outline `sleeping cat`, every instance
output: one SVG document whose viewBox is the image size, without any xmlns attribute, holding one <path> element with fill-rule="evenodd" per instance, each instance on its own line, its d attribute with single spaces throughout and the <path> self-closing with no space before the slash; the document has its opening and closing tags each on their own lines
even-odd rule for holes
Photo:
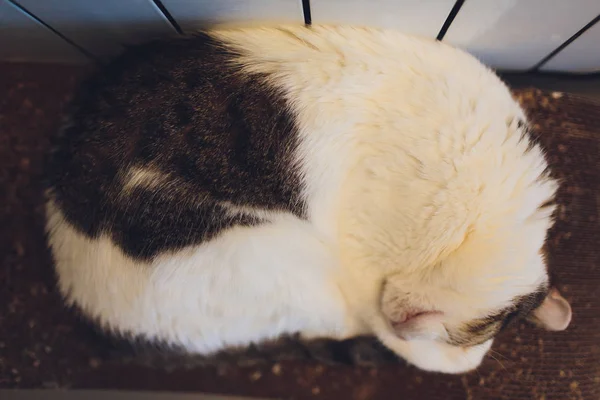
<svg viewBox="0 0 600 400">
<path fill-rule="evenodd" d="M 73 101 L 74 109 L 55 146 L 48 167 L 47 228 L 61 291 L 67 300 L 109 332 L 180 346 L 189 352 L 205 354 L 297 333 L 304 339 L 323 338 L 341 339 L 374 334 L 385 346 L 414 365 L 425 370 L 458 373 L 478 367 L 496 335 L 513 317 L 525 317 L 550 330 L 564 330 L 572 318 L 569 303 L 550 285 L 542 250 L 552 219 L 556 182 L 550 178 L 542 150 L 527 135 L 526 117 L 503 83 L 470 55 L 438 42 L 378 29 L 324 26 L 208 30 L 191 37 L 133 47 L 85 83 Z"/>
</svg>

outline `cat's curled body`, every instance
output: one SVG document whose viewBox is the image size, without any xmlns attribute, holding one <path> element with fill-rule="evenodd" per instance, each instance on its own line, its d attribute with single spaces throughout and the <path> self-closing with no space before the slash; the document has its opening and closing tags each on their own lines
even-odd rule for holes
<svg viewBox="0 0 600 400">
<path fill-rule="evenodd" d="M 241 346 L 295 333 L 307 338 L 343 338 L 372 333 L 386 346 L 420 368 L 446 372 L 462 372 L 478 366 L 499 329 L 516 314 L 529 315 L 549 329 L 564 329 L 571 318 L 568 303 L 550 286 L 541 250 L 550 224 L 556 183 L 549 177 L 541 149 L 526 135 L 526 117 L 501 81 L 471 56 L 438 42 L 375 29 L 318 26 L 211 30 L 189 38 L 134 47 L 86 83 L 74 99 L 74 112 L 58 138 L 48 166 L 47 228 L 60 288 L 66 299 L 108 330 L 182 347 L 188 351 L 207 354 L 232 346 Z"/>
</svg>

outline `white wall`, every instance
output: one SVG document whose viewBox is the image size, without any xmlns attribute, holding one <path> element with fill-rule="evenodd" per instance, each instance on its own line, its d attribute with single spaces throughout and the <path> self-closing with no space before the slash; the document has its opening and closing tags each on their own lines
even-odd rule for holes
<svg viewBox="0 0 600 400">
<path fill-rule="evenodd" d="M 464 1 L 448 0 L 310 0 L 310 9 L 313 23 L 341 23 L 384 27 L 433 38 L 438 37 L 445 21 L 452 21 L 442 40 L 466 49 L 496 69 L 524 71 L 538 68 L 543 71 L 600 72 L 600 22 L 593 24 L 600 17 L 600 0 L 468 0 Z M 189 32 L 214 24 L 253 24 L 281 22 L 303 24 L 305 19 L 301 0 L 162 0 L 162 8 L 153 0 L 0 0 L 0 60 L 81 63 L 90 58 L 102 58 L 116 54 L 126 45 L 158 37 L 165 37 Z M 453 19 L 448 19 L 453 8 L 459 10 Z M 581 31 L 587 24 L 589 29 Z"/>
</svg>

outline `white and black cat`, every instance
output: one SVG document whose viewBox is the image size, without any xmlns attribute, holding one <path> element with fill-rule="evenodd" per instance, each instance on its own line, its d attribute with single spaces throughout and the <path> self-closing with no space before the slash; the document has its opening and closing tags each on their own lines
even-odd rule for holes
<svg viewBox="0 0 600 400">
<path fill-rule="evenodd" d="M 542 249 L 552 218 L 556 182 L 549 177 L 543 151 L 527 136 L 525 115 L 502 81 L 468 54 L 438 42 L 378 29 L 324 26 L 224 29 L 204 32 L 190 38 L 147 44 L 130 49 L 85 84 L 73 101 L 75 109 L 57 142 L 48 167 L 47 228 L 61 291 L 68 300 L 108 331 L 179 346 L 190 352 L 206 354 L 298 332 L 303 338 L 342 338 L 373 334 L 387 347 L 419 368 L 454 373 L 477 368 L 499 330 L 514 316 L 527 317 L 550 330 L 566 329 L 571 317 L 571 307 L 549 283 Z"/>
</svg>

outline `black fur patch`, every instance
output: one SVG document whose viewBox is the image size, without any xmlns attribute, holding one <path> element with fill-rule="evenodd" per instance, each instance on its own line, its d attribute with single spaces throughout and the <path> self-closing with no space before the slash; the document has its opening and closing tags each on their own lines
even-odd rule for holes
<svg viewBox="0 0 600 400">
<path fill-rule="evenodd" d="M 541 305 L 548 294 L 549 289 L 545 286 L 541 286 L 534 292 L 516 299 L 514 307 L 508 310 L 505 314 L 501 328 L 503 329 L 510 324 L 513 320 L 526 318 L 537 308 Z"/>
<path fill-rule="evenodd" d="M 548 293 L 547 286 L 541 286 L 534 292 L 527 295 L 516 298 L 512 306 L 497 313 L 481 319 L 470 322 L 466 327 L 458 332 L 449 331 L 449 343 L 458 346 L 472 346 L 481 344 L 492 338 L 507 327 L 515 320 L 526 318 L 534 310 L 541 305 Z"/>
<path fill-rule="evenodd" d="M 147 260 L 161 252 L 199 243 L 214 236 L 227 227 L 260 223 L 256 217 L 229 214 L 223 204 L 291 212 L 302 217 L 304 206 L 300 198 L 300 179 L 293 160 L 298 138 L 296 124 L 281 93 L 267 84 L 264 76 L 241 74 L 230 61 L 237 56 L 204 33 L 191 38 L 152 43 L 131 48 L 102 71 L 87 81 L 73 100 L 74 109 L 69 124 L 58 138 L 48 164 L 48 182 L 57 203 L 70 223 L 91 238 L 106 232 L 130 256 Z M 140 186 L 124 193 L 123 186 L 131 167 L 151 169 L 165 178 L 160 185 Z"/>
</svg>

